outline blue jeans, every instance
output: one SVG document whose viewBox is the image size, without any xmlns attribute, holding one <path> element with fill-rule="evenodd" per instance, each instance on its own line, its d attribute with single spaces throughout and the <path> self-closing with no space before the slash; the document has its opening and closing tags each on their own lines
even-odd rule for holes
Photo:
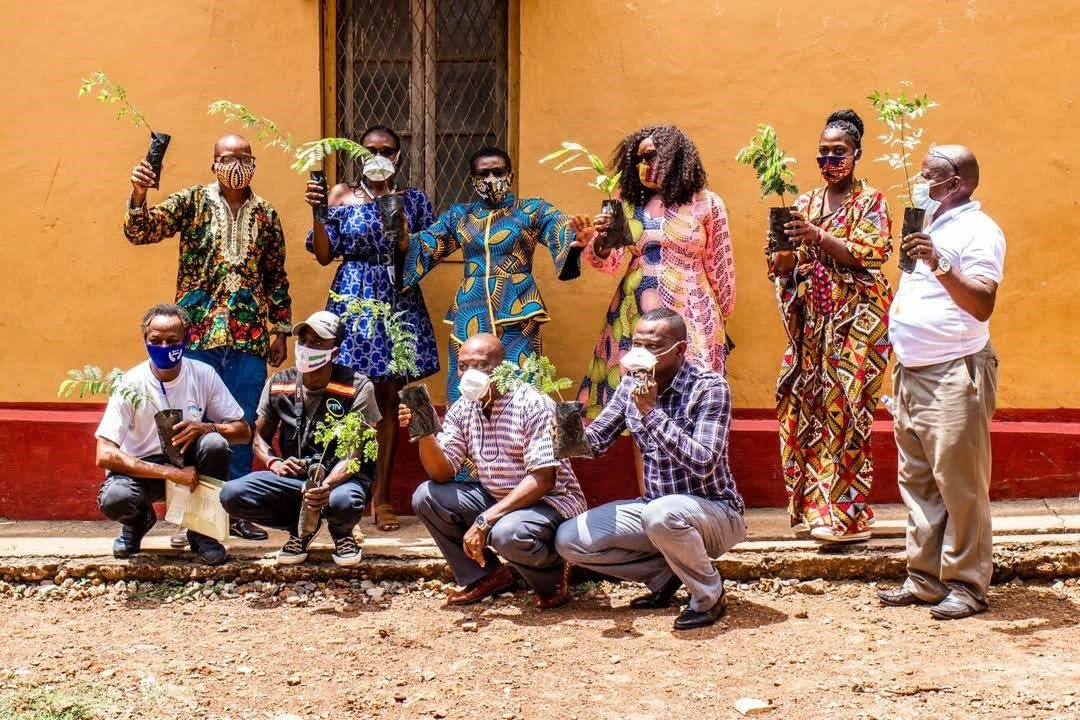
<svg viewBox="0 0 1080 720">
<path fill-rule="evenodd" d="M 249 426 L 254 427 L 258 405 L 267 376 L 266 363 L 264 359 L 225 346 L 208 350 L 192 350 L 185 353 L 185 357 L 205 363 L 213 368 L 242 409 Z M 253 457 L 252 445 L 249 443 L 245 445 L 233 445 L 228 479 L 239 478 L 251 472 Z"/>
<path fill-rule="evenodd" d="M 221 490 L 220 499 L 223 508 L 233 517 L 284 530 L 295 536 L 301 510 L 303 479 L 280 476 L 270 471 L 259 471 L 232 481 Z M 331 490 L 328 504 L 321 513 L 327 519 L 332 538 L 348 536 L 355 525 L 359 522 L 370 495 L 370 482 L 355 476 Z"/>
</svg>

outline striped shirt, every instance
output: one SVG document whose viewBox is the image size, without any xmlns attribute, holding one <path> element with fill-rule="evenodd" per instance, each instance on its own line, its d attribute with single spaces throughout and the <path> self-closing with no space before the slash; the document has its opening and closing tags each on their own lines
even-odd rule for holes
<svg viewBox="0 0 1080 720">
<path fill-rule="evenodd" d="M 641 449 L 644 462 L 645 499 L 649 500 L 668 495 L 685 494 L 727 502 L 740 513 L 745 506 L 731 473 L 728 458 L 728 441 L 731 412 L 730 392 L 725 377 L 685 361 L 668 386 L 659 392 L 654 409 L 643 417 L 630 397 L 636 383 L 632 377 L 625 376 L 612 397 L 599 415 L 585 430 L 595 456 L 603 455 L 624 429 L 628 429 Z"/>
<path fill-rule="evenodd" d="M 556 460 L 553 455 L 552 434 L 554 402 L 531 387 L 523 386 L 511 393 L 499 396 L 492 405 L 490 419 L 484 415 L 480 402 L 460 397 L 447 412 L 437 441 L 456 473 L 468 457 L 476 466 L 481 484 L 495 499 L 501 499 L 517 486 L 528 473 L 545 467 L 556 467 L 555 488 L 542 499 L 565 518 L 574 517 L 587 509 L 584 496 L 568 460 Z"/>
</svg>

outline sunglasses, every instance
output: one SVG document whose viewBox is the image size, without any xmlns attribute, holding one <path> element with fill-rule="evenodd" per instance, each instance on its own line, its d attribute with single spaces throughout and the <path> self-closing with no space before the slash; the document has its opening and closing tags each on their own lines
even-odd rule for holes
<svg viewBox="0 0 1080 720">
<path fill-rule="evenodd" d="M 243 155 L 241 156 L 231 155 L 216 157 L 215 161 L 219 163 L 226 164 L 238 163 L 243 166 L 248 167 L 254 166 L 255 162 L 255 157 L 250 155 Z"/>
<path fill-rule="evenodd" d="M 487 170 L 479 171 L 475 171 L 472 173 L 473 177 L 480 178 L 492 177 L 499 178 L 503 178 L 507 176 L 509 172 L 506 168 L 493 168 Z"/>
<path fill-rule="evenodd" d="M 385 147 L 379 148 L 365 146 L 365 149 L 373 155 L 381 156 L 387 158 L 391 158 L 399 152 L 398 148 Z"/>
<path fill-rule="evenodd" d="M 928 156 L 934 157 L 946 161 L 952 169 L 955 175 L 959 175 L 959 170 L 957 165 L 950 157 L 936 149 L 936 145 L 932 145 L 928 151 Z"/>
<path fill-rule="evenodd" d="M 850 155 L 841 155 L 839 156 L 820 156 L 816 158 L 819 168 L 824 168 L 827 166 L 838 166 L 842 164 L 842 162 L 851 157 Z"/>
</svg>

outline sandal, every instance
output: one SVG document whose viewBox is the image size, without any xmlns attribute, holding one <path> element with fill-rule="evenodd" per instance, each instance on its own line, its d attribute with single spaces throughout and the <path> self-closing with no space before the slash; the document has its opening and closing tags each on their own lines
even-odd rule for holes
<svg viewBox="0 0 1080 720">
<path fill-rule="evenodd" d="M 401 524 L 390 503 L 382 503 L 374 506 L 374 515 L 375 523 L 378 529 L 383 532 L 391 532 L 400 529 Z"/>
</svg>

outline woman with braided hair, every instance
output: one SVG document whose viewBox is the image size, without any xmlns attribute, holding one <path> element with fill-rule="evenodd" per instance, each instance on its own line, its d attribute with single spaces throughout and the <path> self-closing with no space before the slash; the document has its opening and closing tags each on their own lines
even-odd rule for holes
<svg viewBox="0 0 1080 720">
<path fill-rule="evenodd" d="M 725 208 L 719 196 L 705 188 L 706 174 L 695 144 L 683 131 L 672 125 L 648 126 L 628 135 L 617 145 L 611 162 L 621 173 L 619 190 L 636 244 L 625 248 L 605 249 L 598 246 L 611 222 L 605 214 L 591 220 L 575 218 L 573 222 L 579 240 L 587 243 L 583 257 L 600 271 L 616 274 L 627 256 L 630 260 L 604 319 L 601 334 L 580 389 L 579 399 L 585 406 L 588 417 L 596 417 L 618 387 L 621 377 L 619 360 L 631 347 L 631 335 L 639 315 L 663 306 L 684 317 L 687 327 L 687 358 L 695 364 L 724 374 L 728 345 L 725 322 L 734 309 L 735 295 L 734 257 Z"/>
<path fill-rule="evenodd" d="M 890 351 L 887 333 L 887 312 L 893 294 L 881 270 L 891 253 L 891 221 L 884 195 L 853 175 L 856 162 L 861 156 L 862 121 L 852 109 L 830 114 L 820 137 L 817 160 L 826 185 L 799 197 L 785 232 L 796 244 L 796 250 L 768 254 L 769 277 L 773 280 L 789 344 L 783 358 L 776 396 L 780 431 L 781 459 L 792 526 L 808 529 L 812 537 L 823 542 L 860 542 L 869 538 L 874 515 L 867 501 L 872 480 L 871 433 L 877 398 Z"/>
</svg>

